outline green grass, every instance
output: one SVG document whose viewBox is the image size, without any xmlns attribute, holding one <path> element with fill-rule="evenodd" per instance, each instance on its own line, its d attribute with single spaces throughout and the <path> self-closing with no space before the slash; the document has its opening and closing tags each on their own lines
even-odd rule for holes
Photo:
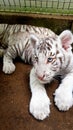
<svg viewBox="0 0 73 130">
<path fill-rule="evenodd" d="M 59 15 L 66 14 L 73 14 L 73 10 L 62 9 L 50 8 L 44 8 L 36 7 L 38 8 L 33 7 L 29 8 L 31 7 L 28 7 L 24 8 L 26 7 L 21 7 L 21 8 L 17 6 L 18 7 L 11 7 L 13 6 L 9 7 L 9 6 L 4 8 L 0 8 L 0 11 L 11 12 L 22 12 L 31 13 L 35 13 L 48 14 L 53 14 L 51 13 L 57 14 L 61 14 Z"/>
<path fill-rule="evenodd" d="M 21 7 L 20 5 L 18 1 L 18 0 L 17 1 L 16 6 L 15 6 L 11 4 L 11 6 L 9 6 L 7 2 L 6 4 L 5 2 L 6 6 L 2 5 L 0 7 L 0 11 L 11 12 L 20 12 L 35 13 L 50 14 L 54 13 L 57 14 L 70 14 L 68 15 L 73 14 L 73 3 L 70 4 L 70 6 L 68 1 L 70 0 L 65 0 L 66 1 L 64 4 L 64 0 L 60 0 L 59 0 L 59 4 L 57 0 L 48 0 L 48 3 L 47 0 L 43 0 L 39 1 L 41 0 L 35 0 L 37 1 L 33 0 L 29 1 L 31 0 L 25 0 L 25 3 L 23 3 L 23 0 L 21 2 Z M 72 3 L 72 0 L 71 1 Z"/>
</svg>

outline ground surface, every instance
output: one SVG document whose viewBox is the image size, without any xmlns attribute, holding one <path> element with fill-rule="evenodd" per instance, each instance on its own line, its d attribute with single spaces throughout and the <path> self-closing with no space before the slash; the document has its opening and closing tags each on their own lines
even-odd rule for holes
<svg viewBox="0 0 73 130">
<path fill-rule="evenodd" d="M 50 116 L 43 121 L 39 121 L 33 118 L 31 114 L 30 116 L 29 109 L 29 103 L 31 95 L 29 87 L 29 74 L 31 66 L 29 65 L 24 65 L 22 62 L 18 61 L 15 62 L 16 66 L 17 67 L 15 72 L 11 75 L 5 75 L 2 71 L 2 60 L 0 60 L 0 130 L 72 130 L 73 128 L 73 108 L 72 108 L 67 112 L 62 112 L 58 111 L 58 110 L 54 105 L 53 98 L 53 94 L 58 85 L 58 83 L 59 82 L 55 81 L 46 87 L 47 92 L 49 97 L 50 97 L 51 101 L 51 112 Z"/>
</svg>

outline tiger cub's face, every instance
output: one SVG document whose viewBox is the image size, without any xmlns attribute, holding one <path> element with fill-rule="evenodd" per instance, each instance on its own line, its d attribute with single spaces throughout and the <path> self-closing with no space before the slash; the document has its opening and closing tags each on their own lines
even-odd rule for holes
<svg viewBox="0 0 73 130">
<path fill-rule="evenodd" d="M 32 60 L 35 70 L 35 74 L 36 72 L 37 77 L 41 82 L 45 83 L 49 83 L 58 72 L 60 71 L 62 63 L 63 56 L 64 56 L 62 52 L 65 50 L 66 52 L 70 47 L 71 42 L 72 44 L 72 33 L 70 31 L 66 30 L 67 31 L 62 32 L 62 34 L 60 34 L 60 36 L 55 35 L 55 37 L 50 37 L 40 38 L 40 39 L 35 36 L 31 36 L 31 42 L 34 48 L 34 51 L 32 53 Z"/>
</svg>

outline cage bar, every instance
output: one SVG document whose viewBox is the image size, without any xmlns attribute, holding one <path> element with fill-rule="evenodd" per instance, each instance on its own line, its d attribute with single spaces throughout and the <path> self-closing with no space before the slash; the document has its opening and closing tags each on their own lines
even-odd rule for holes
<svg viewBox="0 0 73 130">
<path fill-rule="evenodd" d="M 55 13 L 58 14 L 63 14 L 72 15 L 73 13 L 73 0 L 0 0 L 0 12 L 21 12 L 22 14 L 22 12 L 26 13 L 24 12 L 30 12 L 31 10 L 31 13 L 40 13 L 44 14 L 42 13 L 51 14 L 49 13 L 53 14 Z"/>
</svg>

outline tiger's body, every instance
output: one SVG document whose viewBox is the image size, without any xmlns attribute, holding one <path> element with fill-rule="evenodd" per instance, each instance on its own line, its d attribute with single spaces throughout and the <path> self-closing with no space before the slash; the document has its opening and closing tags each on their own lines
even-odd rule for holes
<svg viewBox="0 0 73 130">
<path fill-rule="evenodd" d="M 3 52 L 3 72 L 7 74 L 9 74 L 15 71 L 15 66 L 13 62 L 13 58 L 14 59 L 18 56 L 20 56 L 22 60 L 23 60 L 26 62 L 32 61 L 33 67 L 30 73 L 30 87 L 32 95 L 29 109 L 31 114 L 37 119 L 42 120 L 49 116 L 50 110 L 50 100 L 48 96 L 44 87 L 44 84 L 49 83 L 53 80 L 56 75 L 61 75 L 62 77 L 62 81 L 57 90 L 55 91 L 54 96 L 55 105 L 59 108 L 59 110 L 65 111 L 69 109 L 73 104 L 73 94 L 72 96 L 73 88 L 73 67 L 72 69 L 73 63 L 73 55 L 71 49 L 71 45 L 73 41 L 73 37 L 71 32 L 67 30 L 62 32 L 59 36 L 55 34 L 55 33 L 48 29 L 44 28 L 37 27 L 28 25 L 6 25 L 5 28 L 5 32 L 3 28 L 3 33 L 0 33 L 1 35 L 1 42 L 3 47 L 6 48 Z"/>
</svg>

